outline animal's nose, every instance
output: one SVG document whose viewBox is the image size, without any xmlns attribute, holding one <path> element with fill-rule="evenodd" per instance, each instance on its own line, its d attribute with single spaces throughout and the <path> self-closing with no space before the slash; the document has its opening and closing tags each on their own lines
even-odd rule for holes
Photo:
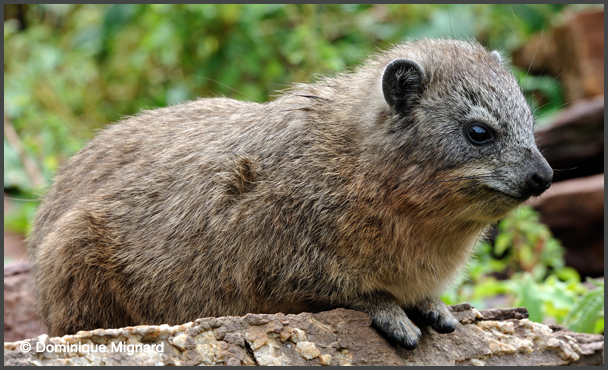
<svg viewBox="0 0 608 370">
<path fill-rule="evenodd" d="M 540 171 L 542 172 L 533 171 L 528 174 L 526 180 L 528 186 L 532 195 L 537 196 L 543 193 L 547 189 L 549 188 L 552 182 L 552 178 L 553 176 L 552 171 L 548 172 Z"/>
</svg>

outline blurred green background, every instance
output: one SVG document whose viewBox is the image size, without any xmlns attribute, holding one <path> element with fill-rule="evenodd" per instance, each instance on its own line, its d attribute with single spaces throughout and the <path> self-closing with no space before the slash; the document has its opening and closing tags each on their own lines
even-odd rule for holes
<svg viewBox="0 0 608 370">
<path fill-rule="evenodd" d="M 223 96 L 239 100 L 266 101 L 294 82 L 312 82 L 314 75 L 346 70 L 377 50 L 410 38 L 429 37 L 475 38 L 490 49 L 500 49 L 509 55 L 535 32 L 545 30 L 560 19 L 565 9 L 582 5 L 480 5 L 5 5 L 4 38 L 4 110 L 5 114 L 4 175 L 5 197 L 12 201 L 8 213 L 5 199 L 4 229 L 19 234 L 27 234 L 40 197 L 57 169 L 104 126 L 145 109 L 151 109 L 202 97 Z M 593 292 L 583 285 L 577 273 L 563 266 L 563 251 L 531 209 L 523 209 L 513 215 L 504 232 L 502 248 L 516 250 L 517 244 L 507 242 L 514 229 L 527 233 L 537 245 L 540 237 L 543 241 L 545 257 L 534 259 L 534 266 L 530 265 L 530 254 L 543 254 L 524 243 L 506 259 L 498 259 L 490 244 L 482 245 L 467 274 L 443 299 L 451 303 L 468 300 L 479 308 L 495 305 L 527 305 L 533 319 L 567 323 L 582 314 L 574 311 L 576 304 Z M 552 76 L 527 77 L 523 89 L 529 96 L 542 90 L 548 103 L 536 113 L 543 118 L 551 117 L 563 103 L 562 95 Z M 602 284 L 601 315 L 595 311 L 585 317 L 586 331 L 603 332 L 603 288 Z M 527 71 L 514 69 L 515 76 L 523 81 Z M 497 295 L 503 298 L 492 303 L 491 299 Z M 10 145 L 6 135 L 14 135 Z M 529 99 L 533 107 L 537 99 Z"/>
</svg>

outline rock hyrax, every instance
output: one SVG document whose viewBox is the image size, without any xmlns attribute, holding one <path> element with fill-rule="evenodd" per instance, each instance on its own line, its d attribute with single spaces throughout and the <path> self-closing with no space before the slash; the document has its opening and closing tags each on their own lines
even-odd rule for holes
<svg viewBox="0 0 608 370">
<path fill-rule="evenodd" d="M 179 324 L 202 317 L 263 313 L 315 311 L 344 307 L 368 312 L 374 326 L 390 341 L 414 349 L 421 333 L 417 325 L 429 325 L 442 334 L 455 330 L 456 320 L 438 298 L 464 267 L 473 247 L 486 228 L 529 197 L 539 195 L 550 186 L 553 172 L 536 147 L 533 132 L 534 119 L 517 83 L 496 52 L 489 52 L 477 43 L 453 40 L 423 40 L 405 43 L 377 55 L 353 71 L 289 89 L 272 102 L 261 104 L 224 99 L 203 99 L 142 113 L 105 129 L 63 167 L 38 212 L 29 242 L 41 315 L 51 335 L 61 335 L 84 330 L 143 324 Z"/>
</svg>

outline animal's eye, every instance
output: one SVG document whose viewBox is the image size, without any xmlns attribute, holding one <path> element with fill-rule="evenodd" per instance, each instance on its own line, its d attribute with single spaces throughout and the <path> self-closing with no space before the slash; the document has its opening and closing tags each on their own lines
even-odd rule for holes
<svg viewBox="0 0 608 370">
<path fill-rule="evenodd" d="M 495 139 L 494 135 L 491 129 L 485 124 L 478 122 L 472 122 L 464 126 L 464 132 L 465 136 L 472 144 L 477 145 L 482 145 L 492 143 Z"/>
</svg>

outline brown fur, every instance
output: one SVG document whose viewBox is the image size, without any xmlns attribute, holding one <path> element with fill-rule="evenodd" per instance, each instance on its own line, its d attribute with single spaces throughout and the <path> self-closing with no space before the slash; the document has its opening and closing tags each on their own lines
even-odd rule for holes
<svg viewBox="0 0 608 370">
<path fill-rule="evenodd" d="M 453 280 L 468 260 L 472 247 L 488 225 L 530 196 L 524 179 L 531 169 L 549 168 L 534 144 L 532 116 L 514 79 L 497 58 L 475 43 L 451 40 L 425 40 L 403 44 L 376 56 L 353 72 L 294 87 L 270 103 L 259 104 L 223 99 L 204 99 L 142 113 L 104 130 L 58 172 L 54 185 L 38 211 L 28 251 L 34 266 L 41 314 L 51 334 L 60 335 L 83 330 L 142 324 L 178 324 L 202 317 L 261 313 L 316 311 L 337 307 L 350 307 L 368 312 L 381 332 L 407 348 L 414 348 L 420 332 L 407 316 L 422 317 L 438 331 L 451 331 L 456 321 L 437 297 Z M 423 72 L 422 89 L 412 95 L 407 110 L 399 112 L 385 100 L 381 81 L 387 64 L 400 57 L 415 61 Z M 499 137 L 494 145 L 476 147 L 464 139 L 463 123 L 479 119 L 493 128 Z"/>
</svg>

